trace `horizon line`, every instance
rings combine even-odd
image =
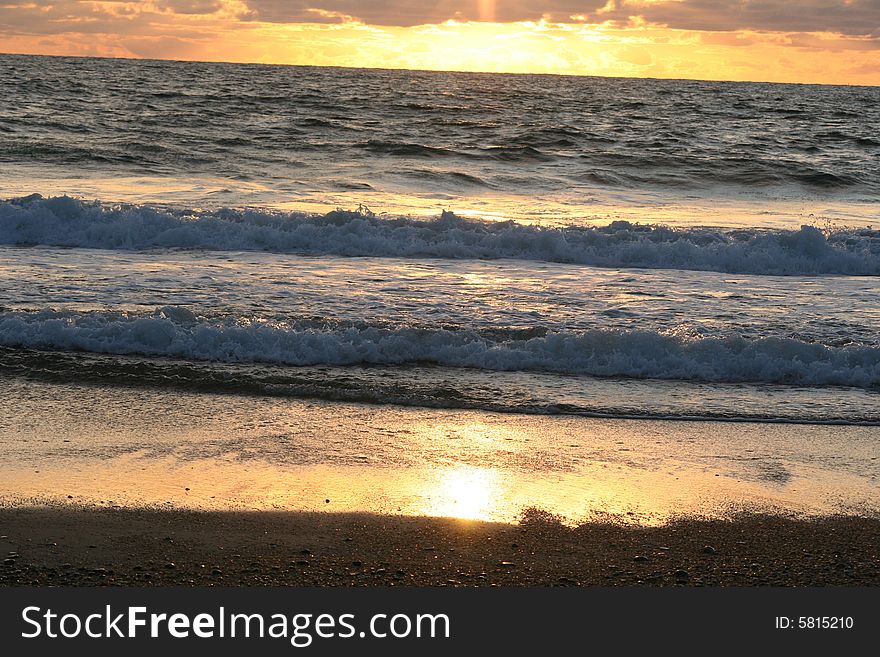
[[[818,82],[786,82],[762,80],[732,80],[705,78],[633,76],[617,76],[585,73],[524,72],[504,72],[481,70],[427,69],[393,68],[377,66],[355,66],[308,64],[272,62],[183,59],[171,59],[140,57],[127,57],[103,55],[65,55],[30,53],[0,52],[0,57],[16,56],[21,57],[36,57],[64,59],[103,60],[117,60],[139,62],[161,62],[175,64],[219,64],[249,66],[265,66],[354,70],[402,72],[466,74],[512,76],[539,76],[577,78],[596,78],[618,80],[639,80],[736,84],[760,84],[858,88],[879,89],[880,84],[863,84],[843,83],[833,84]]]

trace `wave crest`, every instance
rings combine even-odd
[[[445,210],[437,219],[380,218],[367,211],[336,210],[323,215],[247,210],[170,210],[131,205],[112,205],[63,197],[46,198],[36,195],[0,202],[0,243],[15,245],[47,245],[111,249],[186,248],[216,250],[244,250],[352,256],[467,258],[535,260],[618,268],[652,268],[698,270],[750,274],[801,275],[831,274],[880,275],[880,231],[868,229],[841,230],[824,233],[811,225],[792,230],[677,228],[617,221],[606,226],[556,228],[463,218]]]
[[[423,363],[501,371],[545,371],[565,374],[719,382],[749,382],[825,386],[877,387],[880,383],[880,347],[863,345],[835,347],[788,338],[747,339],[738,335],[716,338],[700,338],[669,332],[600,329],[577,332],[551,332],[530,337],[519,332],[457,330],[335,322],[272,323],[243,318],[201,318],[184,308],[166,307],[149,314],[102,312],[81,313],[48,311],[0,313],[0,346],[87,351],[101,353],[158,356],[221,362],[263,362],[295,366],[373,364],[397,365]]]

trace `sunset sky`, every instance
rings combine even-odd
[[[395,68],[834,83],[880,85],[880,0],[424,0],[156,0],[133,2],[113,0],[0,0],[0,52]]]

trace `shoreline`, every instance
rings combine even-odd
[[[50,504],[215,511],[321,512],[464,518],[514,523],[523,509],[537,507],[565,518],[568,526],[617,516],[643,524],[660,524],[677,517],[726,517],[733,511],[769,511],[814,517],[875,514],[879,509],[876,428],[602,419],[539,416],[257,397],[235,397],[167,390],[63,385],[8,379],[0,409],[6,432],[0,450],[0,506]]]
[[[0,550],[4,555],[0,570],[0,586],[649,586],[880,586],[880,517],[832,516],[808,519],[765,514],[741,514],[726,520],[688,518],[653,527],[594,522],[568,528],[545,512],[531,511],[518,525],[444,518],[320,512],[229,512],[84,507],[0,507]]]

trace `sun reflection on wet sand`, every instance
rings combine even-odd
[[[569,473],[549,473],[545,476],[497,468],[455,464],[443,467],[394,469],[385,467],[312,465],[283,468],[255,461],[201,459],[193,461],[151,457],[143,454],[122,456],[104,461],[85,460],[72,464],[43,463],[37,470],[0,466],[0,504],[62,504],[230,510],[271,510],[348,512],[434,516],[515,523],[526,509],[538,508],[557,515],[569,525],[597,519],[657,525],[679,515],[722,516],[734,507],[781,509],[797,513],[831,513],[847,502],[854,508],[880,508],[868,484],[852,476],[807,471],[793,476],[794,482],[771,485],[715,476],[682,463],[675,472],[641,472],[636,469],[605,469],[600,466]]]
[[[722,516],[733,507],[776,509],[815,515],[880,507],[877,489],[876,428],[597,419],[534,416],[334,403],[21,382],[8,385],[10,404],[0,399],[0,422],[4,428],[0,449],[0,503],[28,504],[58,503],[207,509],[318,511],[441,516],[515,523],[525,509],[538,508],[563,517],[570,525],[597,518],[656,525],[678,515]]]
[[[504,494],[501,488],[502,475],[498,470],[465,466],[454,466],[439,471],[433,486],[429,485],[423,493],[426,505],[422,511],[424,515],[452,517],[475,520],[489,520],[493,518],[493,512],[499,505],[498,498]]]

